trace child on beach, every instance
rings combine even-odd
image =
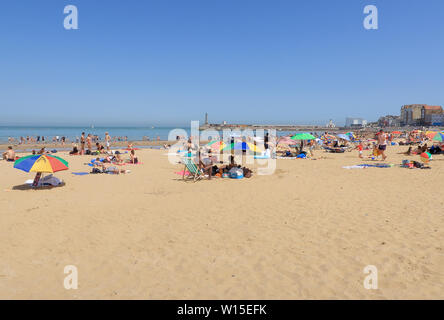
[[[358,150],[359,154],[359,158],[361,158],[362,160],[363,156],[363,150],[364,148],[362,142],[360,142],[356,148]]]
[[[380,149],[379,151],[378,145],[374,144],[373,147],[372,154],[369,156],[374,160],[378,158],[380,154]]]
[[[110,151],[110,144],[111,138],[108,132],[105,132],[105,139],[106,147],[107,151]]]

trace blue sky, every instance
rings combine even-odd
[[[374,120],[384,114],[399,114],[400,105],[413,103],[444,104],[444,41],[443,1],[373,0],[160,0],[45,0],[41,1],[7,0],[0,2],[0,124],[147,125],[180,125],[192,120],[203,120],[205,111],[209,113],[210,121],[261,123],[324,123],[330,119],[343,123],[346,116],[356,116]],[[63,27],[63,7],[68,4],[77,5],[79,12],[79,29],[67,31]],[[370,31],[363,28],[363,8],[370,4],[377,5],[379,12],[379,29]]]

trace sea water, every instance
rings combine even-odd
[[[22,136],[26,141],[26,137],[45,137],[45,142],[48,143],[52,142],[53,137],[65,137],[68,142],[74,142],[80,138],[82,132],[98,136],[103,140],[106,131],[109,133],[111,137],[127,137],[127,141],[140,141],[149,138],[150,141],[157,140],[157,136],[163,141],[167,141],[171,131],[175,129],[182,129],[190,135],[190,128],[182,127],[74,127],[52,126],[31,127],[27,126],[0,126],[0,143],[4,144],[8,142],[8,138],[11,137],[18,141]],[[285,131],[277,131],[278,136],[288,135],[291,132]],[[220,132],[220,136],[222,137],[222,132]],[[172,139],[175,140],[175,135]]]

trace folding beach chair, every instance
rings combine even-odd
[[[203,178],[204,176],[204,174],[202,170],[198,168],[193,159],[194,158],[187,157],[183,157],[182,160],[183,164],[184,162],[185,167],[183,171],[183,179],[185,179],[185,169],[189,171],[190,172],[190,176],[189,174],[188,178],[193,178],[194,182]]]

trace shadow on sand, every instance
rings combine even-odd
[[[65,186],[65,184],[64,182],[57,186],[52,186],[50,185],[46,186],[32,187],[32,185],[28,184],[17,185],[17,186],[12,187],[12,190],[18,190],[22,191],[31,190],[48,190]]]

